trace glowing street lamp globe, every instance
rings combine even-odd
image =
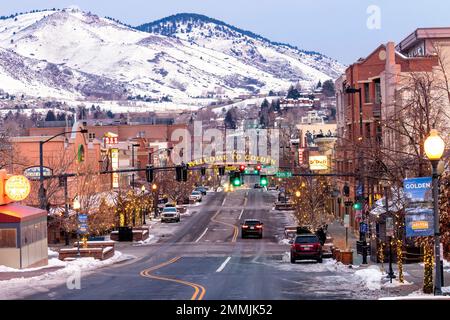
[[[75,210],[79,210],[81,207],[80,200],[79,202],[78,197],[76,197],[73,202],[73,209]]]
[[[297,195],[295,196],[299,198],[301,195],[300,191],[296,191],[295,195]]]
[[[441,159],[445,149],[445,144],[442,138],[438,135],[438,131],[436,129],[432,129],[429,136],[425,141],[424,146],[425,152],[429,160],[433,161],[434,160],[439,160]]]

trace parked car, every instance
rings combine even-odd
[[[322,263],[323,260],[322,255],[322,247],[320,243],[319,239],[316,235],[312,234],[302,234],[296,236],[291,246],[290,258],[291,262],[295,264],[296,260],[315,260],[319,263]]]
[[[197,202],[197,201],[200,202],[202,201],[202,193],[199,191],[193,191],[189,197],[189,201],[190,200]]]
[[[165,207],[162,212],[161,215],[161,222],[168,222],[172,221],[176,222],[180,222],[180,214],[176,207]]]
[[[256,183],[255,185],[254,183],[254,188],[257,189],[263,188],[262,187],[260,184]]]
[[[271,185],[267,187],[267,190],[270,191],[274,191],[278,189],[279,188],[275,185]]]
[[[242,225],[241,228],[241,237],[244,238],[250,235],[256,236],[260,238],[264,237],[263,236],[263,224],[260,220],[254,219],[246,219]]]
[[[201,186],[197,187],[193,190],[201,192],[203,194],[201,195],[206,195],[207,193],[207,189],[205,187]]]

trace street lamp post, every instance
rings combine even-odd
[[[386,217],[386,221],[390,221],[389,226],[389,230],[387,230],[388,225],[386,222],[386,235],[388,236],[389,246],[389,271],[387,277],[388,279],[389,277],[391,284],[393,279],[397,278],[396,277],[393,270],[392,263],[392,243],[393,229],[392,231],[393,226],[393,222],[392,218],[389,213],[389,205],[388,201],[389,185],[387,182],[383,182],[385,183],[384,188],[385,203]]]
[[[46,191],[44,187],[44,178],[43,169],[44,165],[43,154],[43,145],[48,142],[57,137],[60,136],[71,133],[86,133],[89,131],[86,129],[82,129],[77,131],[63,132],[53,136],[43,141],[39,141],[39,146],[40,174],[39,178],[40,184],[39,192],[40,208],[44,210],[46,210]],[[66,214],[68,213],[67,211]]]
[[[135,147],[139,147],[141,145],[137,144],[133,144],[131,145],[132,149],[132,167],[134,170],[135,166],[135,156],[134,149]],[[134,191],[135,181],[135,175],[136,174],[132,173],[132,187]]]
[[[438,134],[438,130],[432,129],[429,136],[425,141],[424,146],[425,152],[432,165],[432,181],[433,197],[434,219],[434,234],[435,268],[435,276],[434,295],[442,295],[442,291],[441,286],[442,282],[440,248],[440,224],[438,203],[439,193],[438,184],[439,174],[437,169],[440,159],[441,159],[445,149],[445,144],[442,138]]]
[[[79,216],[79,212],[81,207],[80,200],[79,202],[78,197],[75,197],[74,201],[73,202],[73,209],[76,211],[77,215],[77,225],[78,225]],[[80,234],[77,226],[77,258],[81,256],[80,251]]]
[[[158,206],[157,208],[158,202],[157,185],[155,184],[152,185],[152,190],[154,193],[154,216],[157,217],[158,215]]]
[[[142,224],[145,225],[146,225],[145,212],[141,207],[141,212]],[[142,198],[145,198],[144,197],[146,189],[144,185],[143,184],[141,188],[142,194]],[[143,202],[144,199],[143,199],[142,199]]]

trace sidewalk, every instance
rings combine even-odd
[[[396,263],[393,263],[392,267],[396,277],[391,284],[387,276],[389,269],[389,263],[375,263],[368,258],[368,265],[362,265],[362,256],[356,253],[356,241],[359,239],[349,227],[348,234],[348,246],[353,252],[353,265],[360,270],[361,268],[365,269],[371,266],[377,266],[382,273],[382,291],[385,296],[405,296],[414,293],[422,294],[424,271],[423,263],[403,264],[404,284],[400,284],[398,281],[398,267]],[[334,246],[341,249],[345,248],[345,227],[340,222],[336,221],[328,225],[328,234],[333,238]],[[450,287],[450,262],[444,261],[444,287]]]
[[[335,221],[328,225],[328,233],[333,239],[334,246],[342,250],[346,248],[346,229],[342,223]],[[353,251],[353,265],[360,265],[362,262],[362,256],[356,253],[356,242],[359,238],[356,237],[351,228],[348,228],[348,235],[347,233],[348,248]]]

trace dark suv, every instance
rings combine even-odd
[[[291,263],[295,263],[297,259],[298,260],[315,260],[320,263],[322,263],[322,246],[319,239],[316,235],[312,234],[302,234],[296,236],[292,244],[291,249],[290,257]]]
[[[244,238],[250,235],[253,235],[262,238],[263,234],[263,224],[260,220],[252,219],[246,219],[242,225],[241,228],[241,237]]]

